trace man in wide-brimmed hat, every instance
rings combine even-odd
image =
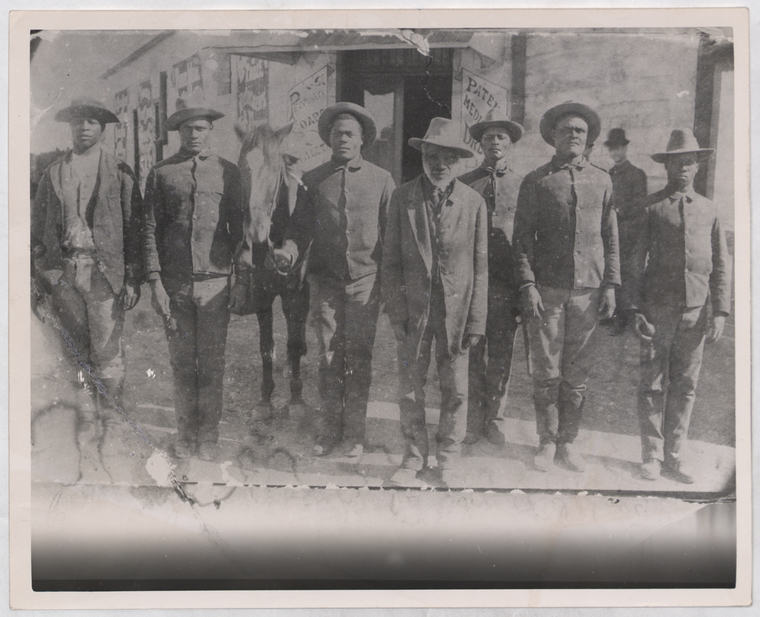
[[[703,354],[704,343],[717,341],[721,336],[731,303],[731,261],[721,223],[718,205],[695,192],[693,182],[701,161],[707,159],[715,150],[700,147],[691,130],[673,129],[666,150],[652,155],[654,161],[664,164],[668,178],[667,187],[645,199],[640,215],[640,234],[635,245],[630,278],[623,283],[629,307],[635,310],[635,329],[641,340],[640,381],[638,391],[638,410],[642,435],[642,477],[653,481],[662,474],[682,483],[692,483],[694,478],[681,456],[687,436]]]
[[[376,135],[376,122],[363,107],[352,103],[342,102],[327,108],[318,120],[318,133],[332,151],[331,160],[304,174],[302,181],[306,189],[300,192],[281,248],[274,251],[277,266],[282,272],[291,270],[309,250],[308,271],[312,313],[316,322],[320,357],[319,388],[322,405],[314,454],[327,455],[339,446],[342,455],[357,459],[362,454],[365,440],[367,407],[371,382],[371,363],[379,306],[379,267],[385,253],[381,242],[391,195],[395,186],[391,174],[364,159],[361,152],[372,145]]]
[[[399,399],[401,426],[406,445],[401,466],[388,482],[393,485],[417,485],[423,480],[417,474],[427,466],[430,451],[425,416],[425,386],[433,341],[442,397],[436,444],[436,455],[440,480],[446,486],[456,485],[461,445],[466,433],[469,349],[485,335],[488,297],[488,225],[486,204],[480,195],[457,179],[460,159],[472,157],[473,153],[463,146],[459,125],[451,120],[434,117],[424,138],[410,138],[409,145],[421,151],[424,173],[396,190],[391,201],[385,240],[382,274],[383,297],[397,341],[399,360]]]
[[[31,244],[38,282],[51,296],[53,311],[67,337],[66,353],[74,358],[78,366],[78,381],[95,396],[97,410],[107,432],[109,425],[124,423],[120,412],[125,374],[125,363],[122,335],[125,311],[134,307],[139,300],[143,270],[139,234],[142,202],[138,184],[130,167],[102,149],[100,143],[106,124],[120,122],[99,100],[76,100],[56,114],[55,120],[69,124],[74,146],[45,171],[34,201],[31,214]],[[83,418],[81,425],[95,439],[100,432],[98,417]]]
[[[591,164],[583,154],[587,143],[597,140],[601,126],[598,114],[585,104],[567,102],[548,109],[540,121],[541,136],[556,150],[552,160],[526,176],[520,188],[513,237],[517,282],[521,291],[522,316],[528,323],[534,363],[533,382],[535,412],[540,445],[534,460],[535,468],[546,472],[557,457],[569,470],[584,471],[585,462],[573,443],[579,431],[589,372],[595,358],[590,341],[599,318],[611,318],[615,307],[615,287],[620,284],[617,226],[612,197],[612,183],[607,172]]]
[[[245,278],[239,278],[231,291],[230,284],[236,253],[243,239],[243,210],[240,174],[235,165],[213,153],[209,148],[213,122],[224,115],[202,103],[193,104],[180,99],[177,111],[167,119],[167,130],[178,131],[181,145],[177,153],[156,165],[150,172],[146,186],[143,246],[147,278],[151,285],[153,306],[164,319],[173,373],[175,409],[178,433],[175,451],[176,458],[188,458],[197,453],[202,460],[215,460],[219,455],[218,428],[223,406],[224,355],[230,311],[246,299]]]
[[[493,444],[505,443],[504,422],[515,337],[518,325],[519,293],[514,281],[514,267],[511,243],[518,192],[522,178],[509,168],[512,145],[522,137],[524,130],[522,126],[508,118],[498,107],[489,112],[485,119],[469,128],[471,137],[481,145],[484,157],[480,166],[458,179],[476,190],[485,200],[488,213],[488,255],[489,273],[486,336],[469,351],[469,387],[466,443],[475,443],[484,435]]]
[[[637,211],[647,194],[647,177],[645,172],[632,164],[628,159],[627,151],[629,142],[623,128],[614,128],[609,131],[607,139],[604,143],[614,164],[609,170],[613,185],[613,197],[618,223],[619,248],[621,267],[621,278],[623,286],[630,273],[630,261],[638,230],[635,225]],[[625,331],[627,311],[622,308],[621,287],[616,290],[616,301],[617,305],[611,335],[620,335]]]

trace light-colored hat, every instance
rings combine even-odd
[[[692,131],[688,129],[674,129],[671,134],[665,151],[656,153],[651,156],[652,160],[659,163],[665,163],[669,156],[674,155],[688,153],[696,153],[701,158],[706,158],[714,153],[715,150],[710,148],[700,148],[698,143]]]
[[[484,121],[477,123],[469,128],[470,134],[476,142],[481,142],[483,135],[488,128],[504,128],[510,136],[512,143],[518,142],[524,133],[524,127],[518,123],[511,120],[498,108],[494,108],[489,111]]]
[[[81,119],[83,118],[94,119],[104,124],[109,123],[120,123],[119,119],[114,113],[107,109],[102,102],[90,99],[76,99],[71,102],[71,105],[60,110],[55,116],[56,121],[68,123],[75,119]]]
[[[463,146],[461,137],[459,124],[451,120],[438,117],[436,117],[431,120],[428,130],[423,138],[410,138],[408,141],[409,145],[417,150],[421,150],[421,144],[426,143],[456,150],[462,158],[470,158],[474,156],[473,152]]]
[[[212,122],[225,116],[223,113],[206,106],[200,103],[192,103],[180,98],[176,103],[177,110],[167,119],[166,126],[166,131],[173,131],[178,130],[181,124],[187,120],[200,117],[205,118]]]
[[[334,119],[340,114],[349,114],[355,117],[362,127],[363,131],[363,148],[369,148],[375,140],[377,132],[375,120],[366,109],[356,104],[348,102],[340,102],[324,110],[320,116],[318,122],[318,132],[323,141],[330,146],[330,133]]]
[[[568,114],[575,114],[583,118],[586,122],[588,126],[588,130],[587,143],[594,143],[599,136],[601,131],[601,120],[598,114],[590,107],[584,104],[571,101],[567,101],[548,110],[543,116],[540,121],[539,130],[544,140],[553,147],[554,145],[553,132],[556,122],[562,117]]]

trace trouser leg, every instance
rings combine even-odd
[[[478,435],[482,433],[485,427],[485,418],[487,402],[487,392],[486,337],[482,337],[469,351],[468,378],[468,406],[466,425],[466,432]],[[489,342],[489,355],[490,353],[490,340]]]
[[[561,361],[562,380],[559,390],[558,443],[572,443],[578,435],[581,420],[587,380],[595,359],[595,351],[593,343],[593,336],[598,320],[598,310],[602,291],[598,289],[572,290],[565,306],[565,330]]]
[[[437,436],[437,460],[439,469],[450,469],[457,466],[460,458],[461,445],[466,433],[466,429],[468,394],[468,374],[469,354],[465,353],[452,357],[449,352],[449,348],[444,325],[436,330],[436,359],[442,398]]]
[[[677,458],[687,438],[690,420],[696,396],[696,390],[702,362],[707,320],[707,307],[701,307],[683,312],[675,333],[670,351],[669,374],[670,381],[667,392],[664,419],[664,453],[666,458]]]
[[[408,340],[398,343],[399,369],[399,402],[401,427],[405,442],[405,449],[401,466],[419,471],[428,464],[429,444],[425,413],[425,394],[424,389],[429,368],[434,330],[428,325],[424,332],[418,348],[416,341]]]
[[[353,282],[346,286],[344,339],[345,367],[343,426],[343,440],[361,444],[365,437],[368,400],[371,383],[372,358],[379,308],[379,282],[374,274]]]
[[[223,412],[223,384],[225,368],[225,351],[230,312],[228,308],[230,288],[228,277],[219,277],[201,281],[196,281],[193,285],[194,290],[193,294],[197,317],[196,344],[198,400],[198,442],[210,441],[215,443],[218,438],[218,426]]]

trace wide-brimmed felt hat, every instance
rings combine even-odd
[[[609,148],[621,147],[629,144],[630,142],[626,137],[624,129],[620,128],[613,128],[608,132],[608,136],[607,141],[604,142],[604,145]]]
[[[572,101],[568,101],[551,108],[544,114],[540,121],[539,130],[544,140],[554,147],[553,130],[557,121],[562,117],[568,114],[574,114],[583,118],[586,122],[588,126],[588,131],[587,142],[592,143],[596,141],[601,131],[601,120],[598,114],[590,107],[584,104]]]
[[[318,132],[323,141],[330,146],[330,133],[334,119],[341,114],[349,114],[356,118],[362,127],[363,131],[363,147],[366,148],[370,147],[376,138],[377,132],[376,124],[374,119],[368,111],[359,105],[348,102],[340,102],[325,109],[320,116],[318,122]]]
[[[656,153],[651,156],[652,160],[659,163],[665,163],[668,157],[673,155],[689,153],[697,153],[700,158],[705,158],[713,154],[715,150],[710,148],[700,148],[700,147],[692,131],[688,129],[674,129],[672,131],[665,151]]]
[[[459,124],[451,120],[438,117],[434,117],[431,121],[427,131],[423,138],[411,138],[407,141],[411,147],[420,150],[423,143],[426,143],[451,149],[457,151],[462,158],[470,158],[474,156],[473,152],[463,146],[461,137]]]
[[[120,123],[119,118],[112,112],[100,101],[89,99],[74,99],[69,106],[62,109],[54,116],[56,121],[68,123],[75,119],[81,119],[83,118],[94,119],[104,124],[109,123]]]
[[[510,136],[512,143],[516,142],[524,135],[524,127],[518,123],[511,120],[498,108],[494,108],[489,111],[484,121],[475,124],[469,128],[470,134],[476,142],[481,142],[483,135],[488,128],[503,128]]]
[[[205,118],[212,122],[225,116],[223,113],[207,106],[202,102],[188,101],[181,98],[177,100],[176,106],[177,110],[166,120],[166,131],[173,131],[178,130],[181,124],[186,121],[195,118]]]

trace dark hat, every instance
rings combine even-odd
[[[706,148],[700,148],[698,143],[692,131],[687,129],[676,129],[672,131],[665,151],[656,153],[651,156],[652,160],[659,163],[665,163],[669,156],[674,155],[688,153],[697,153],[700,158],[705,158],[714,153],[714,149]]]
[[[494,108],[489,111],[484,121],[477,123],[469,128],[470,134],[476,142],[480,142],[486,130],[490,128],[502,128],[507,131],[510,136],[512,143],[516,142],[524,135],[524,127],[518,123],[511,120],[498,108]]]
[[[181,124],[188,120],[199,117],[207,119],[212,122],[225,116],[223,113],[213,109],[201,103],[192,103],[180,98],[177,102],[176,106],[177,110],[166,120],[166,131],[173,131],[178,130]]]
[[[55,116],[56,121],[68,123],[75,119],[94,119],[104,124],[111,123],[120,123],[119,119],[114,113],[107,109],[102,102],[90,99],[76,99],[71,102],[71,105],[60,110]]]
[[[355,117],[362,127],[363,131],[363,147],[367,148],[372,145],[376,137],[377,132],[375,120],[366,109],[356,104],[348,102],[340,102],[324,110],[320,116],[318,122],[318,132],[323,141],[330,146],[330,133],[334,119],[341,114],[349,114]]]
[[[422,143],[427,143],[455,150],[458,152],[461,158],[470,158],[474,156],[473,152],[463,146],[461,137],[459,124],[451,120],[438,117],[434,117],[431,121],[426,134],[423,138],[409,138],[408,143],[412,147],[420,151]]]
[[[624,146],[629,144],[630,142],[626,137],[624,129],[620,128],[614,128],[609,131],[607,141],[604,142],[604,145],[609,148]]]
[[[540,132],[544,140],[554,147],[553,130],[556,123],[562,116],[569,114],[574,114],[584,118],[588,126],[588,131],[587,142],[595,142],[601,131],[601,121],[599,115],[589,106],[579,103],[571,101],[567,101],[548,110],[541,119],[539,127]]]

